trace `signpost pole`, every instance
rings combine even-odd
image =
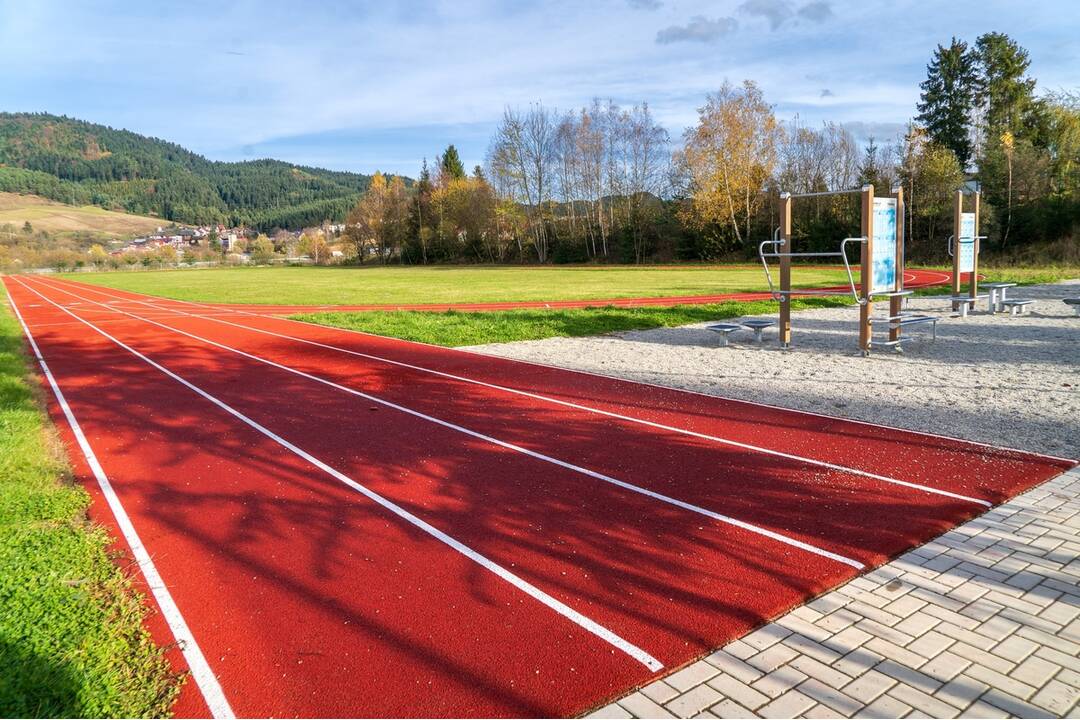
[[[871,293],[873,282],[873,265],[872,261],[873,245],[873,224],[874,186],[869,184],[862,188],[861,194],[862,198],[861,206],[862,210],[861,230],[864,241],[861,245],[861,280],[863,303],[860,307],[859,334],[859,347],[864,355],[869,355],[871,347],[871,316],[872,306]]]
[[[903,290],[904,284],[905,261],[903,216],[904,218],[903,193],[902,186],[898,186],[893,189],[893,195],[896,201],[896,243],[894,292],[899,292]],[[902,305],[903,297],[899,295],[892,295],[889,302],[889,316],[894,318],[899,317],[902,311]],[[898,321],[890,321],[889,340],[897,343],[901,337],[901,327]]]
[[[962,190],[957,190],[955,194],[954,209],[953,255],[952,296],[959,296],[961,289],[961,240],[963,205],[963,195]],[[951,305],[954,312],[959,311],[959,303],[955,301]]]
[[[980,210],[980,191],[974,191],[974,206],[973,211],[974,217],[972,238],[973,244],[973,253],[971,267],[971,273],[969,281],[969,296],[973,299],[977,298],[978,282],[977,277],[980,246],[979,234]]]
[[[780,238],[783,250],[780,259],[780,287],[783,292],[780,297],[779,324],[779,339],[782,348],[790,347],[791,337],[791,260],[790,256],[792,244],[792,197],[790,193],[783,193],[780,197]]]

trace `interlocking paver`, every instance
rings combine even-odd
[[[770,702],[770,697],[746,684],[730,675],[723,673],[709,680],[707,684],[725,696],[752,710]]]
[[[808,678],[805,674],[789,666],[783,666],[765,676],[752,684],[752,687],[772,698],[776,698]]]
[[[645,717],[650,718],[670,718],[674,715],[660,705],[641,693],[634,693],[617,702],[621,707],[629,712],[635,717],[641,718]]]
[[[805,695],[845,716],[849,717],[860,709],[864,704],[839,690],[829,686],[817,680],[810,678],[799,685],[797,689]]]
[[[984,683],[966,676],[961,675],[945,684],[934,693],[934,697],[945,701],[961,710],[966,709],[990,687]]]
[[[664,707],[671,713],[680,717],[690,717],[704,710],[723,699],[720,693],[707,685],[702,684],[695,687],[668,702]]]
[[[895,679],[873,670],[869,670],[861,676],[842,688],[846,694],[859,700],[866,705],[876,699],[897,683]]]
[[[793,718],[808,710],[816,704],[814,700],[796,690],[792,689],[787,691],[767,705],[758,710],[759,716],[767,718]]]
[[[971,661],[947,650],[920,667],[920,671],[941,682],[946,682],[954,678],[970,665]]]
[[[1030,700],[1035,705],[1062,716],[1074,709],[1080,699],[1080,686],[1069,684],[1053,679]]]
[[[799,656],[799,652],[782,643],[770,647],[770,648],[752,657],[747,659],[747,663],[763,673],[768,673],[783,665],[793,658]]]
[[[716,667],[707,663],[698,661],[680,670],[665,678],[666,682],[677,690],[684,692],[704,682],[719,673]]]

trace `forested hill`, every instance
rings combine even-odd
[[[68,203],[89,204],[191,224],[219,222],[268,230],[275,227],[295,229],[329,220],[341,221],[369,185],[372,176],[293,165],[272,159],[230,163],[211,161],[176,144],[101,125],[47,114],[0,113],[0,191],[27,192]]]

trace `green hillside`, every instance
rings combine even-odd
[[[155,216],[167,221],[197,224],[215,222],[268,229],[279,227],[294,229],[328,220],[341,220],[370,183],[370,176],[294,165],[270,159],[231,163],[210,161],[173,143],[70,118],[46,114],[0,113],[0,191],[34,194],[75,205],[93,205],[134,214]]]

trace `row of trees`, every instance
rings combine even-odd
[[[627,108],[601,100],[574,112],[560,113],[537,103],[526,110],[507,109],[491,141],[485,164],[467,175],[453,146],[410,188],[400,178],[378,177],[350,215],[347,237],[357,259],[384,262],[633,261],[743,257],[777,225],[777,193],[846,189],[872,182],[880,192],[899,184],[906,189],[908,255],[916,260],[943,260],[955,190],[972,181],[983,188],[983,230],[993,237],[988,250],[1071,236],[1080,218],[1080,106],[1075,95],[1061,93],[1036,96],[1027,53],[1004,34],[988,32],[971,47],[959,40],[937,48],[930,63],[916,117],[902,136],[880,143],[872,138],[863,148],[843,125],[827,122],[816,128],[779,120],[756,83],[728,84],[706,98],[695,126],[687,129],[676,149],[645,103]],[[835,246],[837,239],[859,231],[856,199],[839,197],[797,203],[795,225],[798,241],[816,249]]]

